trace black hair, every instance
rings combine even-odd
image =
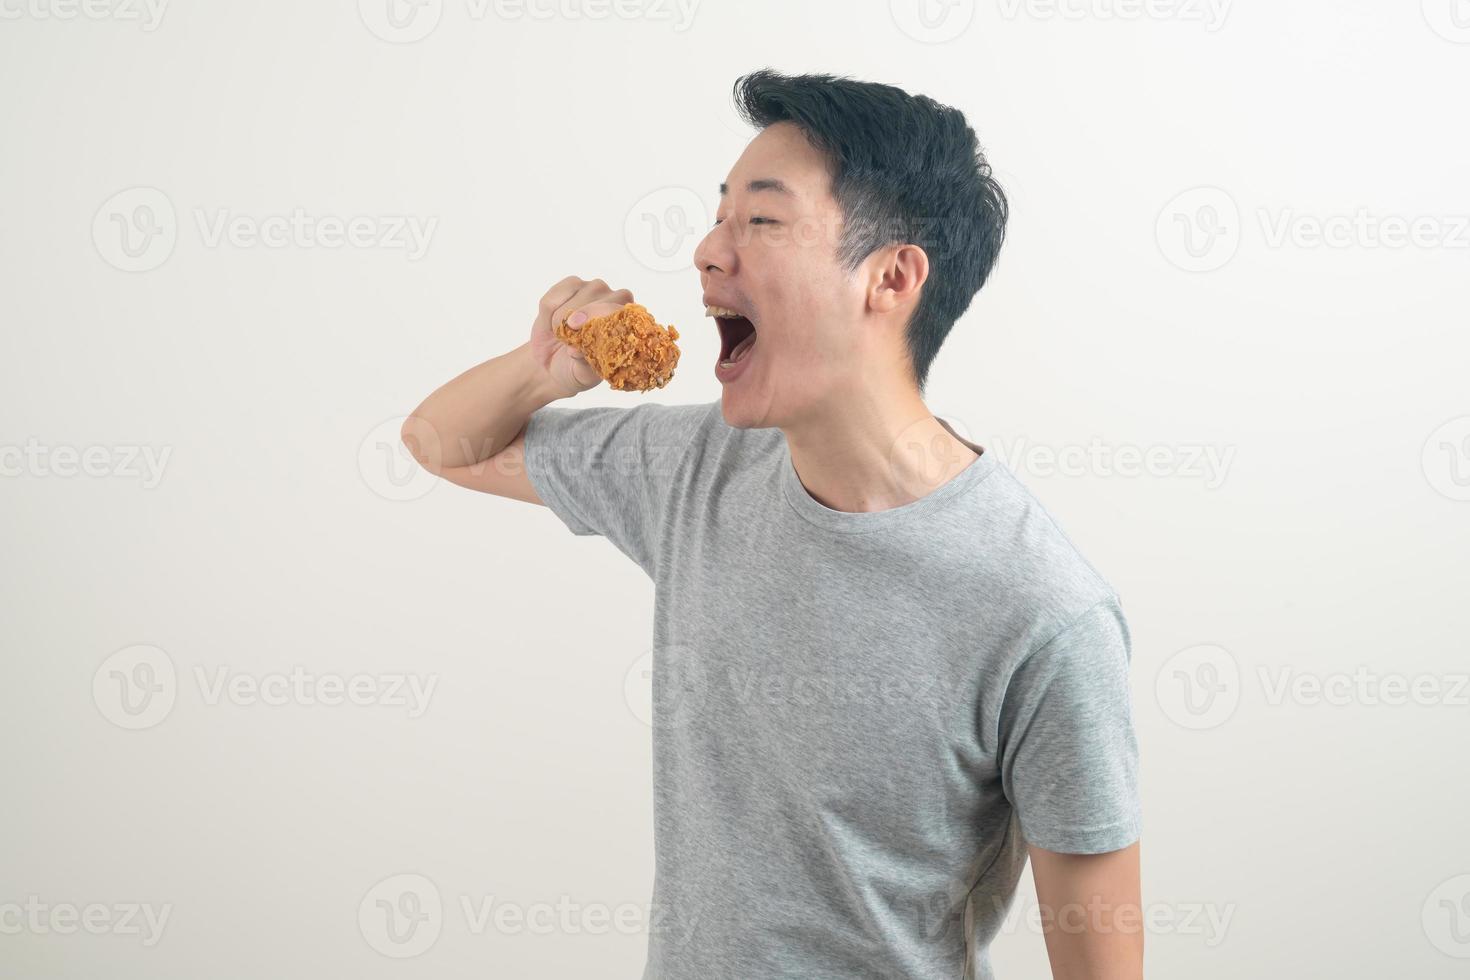
[[[843,212],[843,227],[838,257],[849,273],[874,251],[890,244],[912,243],[925,249],[931,269],[905,333],[915,382],[922,393],[930,366],[947,335],[991,273],[1004,237],[1009,206],[974,132],[959,110],[892,86],[825,74],[787,75],[764,68],[740,77],[734,84],[734,102],[742,118],[760,130],[783,120],[796,124],[829,161],[833,195]]]

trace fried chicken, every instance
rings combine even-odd
[[[630,302],[614,313],[590,319],[576,329],[569,328],[564,321],[556,326],[555,337],[581,351],[593,368],[615,389],[645,391],[663,387],[673,376],[680,354],[677,344],[678,331],[671,325],[666,328],[657,323],[644,306]]]

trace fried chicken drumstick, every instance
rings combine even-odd
[[[680,335],[674,326],[660,326],[643,305],[629,302],[614,313],[590,319],[576,329],[569,328],[565,321],[556,326],[555,337],[582,352],[594,369],[615,389],[645,391],[663,387],[673,376],[680,354],[676,341]]]

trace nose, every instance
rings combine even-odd
[[[733,275],[735,271],[736,255],[730,239],[730,235],[725,230],[726,221],[710,229],[695,249],[693,258],[695,267],[699,272],[702,284],[707,283],[708,276],[717,273]]]

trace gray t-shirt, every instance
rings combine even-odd
[[[655,885],[645,980],[744,980],[845,978],[989,980],[988,948],[1010,905],[1031,844],[1062,853],[1098,853],[1125,847],[1140,837],[1138,758],[1129,698],[1130,636],[1116,595],[1009,470],[987,450],[952,479],[911,503],[879,512],[843,513],[820,504],[802,487],[781,430],[727,426],[716,403],[539,409],[528,421],[526,471],[541,500],[577,535],[603,534],[656,583],[653,640]]]

